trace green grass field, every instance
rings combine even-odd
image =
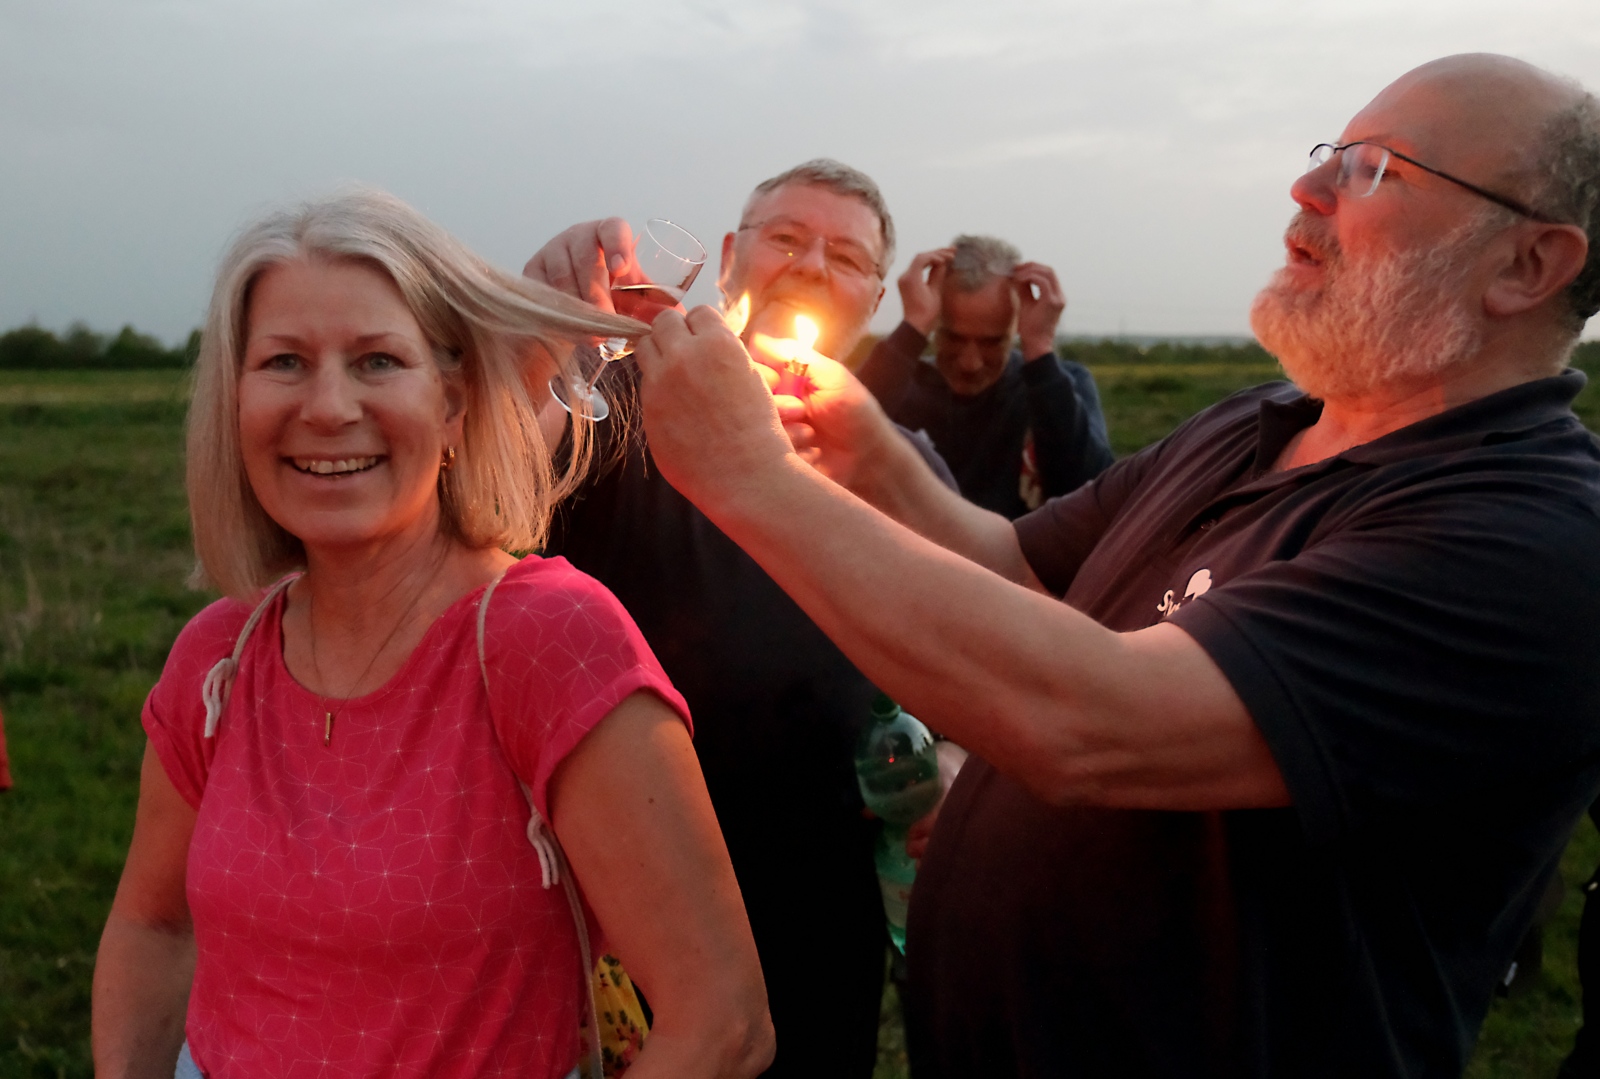
[[[180,626],[210,598],[183,586],[190,562],[181,465],[183,372],[0,372],[0,692],[16,788],[0,798],[0,1079],[88,1076],[89,989],[94,952],[130,834],[143,739],[138,710]],[[1470,1073],[1476,1079],[1552,1075],[1576,1028],[1577,990],[1573,964],[1579,885],[1600,861],[1600,837],[1585,823],[1566,858],[1567,899],[1548,936],[1545,979],[1527,995],[1497,1003]],[[1142,362],[1095,364],[1117,452],[1126,453],[1158,437],[1191,413],[1240,387],[1275,375],[1264,363]],[[892,990],[886,998],[879,1077],[904,1075],[904,1057]],[[1600,422],[1600,395],[1587,390],[1579,405],[1591,428]],[[1583,358],[1600,375],[1599,345]]]

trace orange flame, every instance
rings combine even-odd
[[[794,316],[794,338],[774,338],[759,332],[752,334],[751,347],[783,362],[778,368],[780,377],[774,392],[796,396],[806,396],[811,392],[810,367],[812,361],[822,357],[813,349],[820,335],[820,327],[814,319],[804,314]]]
[[[820,331],[816,322],[808,316],[801,314],[797,314],[794,319],[795,337],[802,353],[808,353],[812,351],[818,338]]]

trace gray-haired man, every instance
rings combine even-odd
[[[756,563],[665,481],[642,443],[634,443],[557,514],[546,553],[562,555],[607,586],[626,606],[692,710],[696,749],[740,885],[765,974],[779,1050],[768,1076],[867,1077],[873,1071],[887,936],[872,854],[875,823],[864,819],[851,763],[855,737],[868,716],[873,687]],[[825,355],[846,357],[860,341],[883,293],[883,274],[893,255],[894,226],[874,181],[848,165],[825,159],[802,164],[756,186],[722,245],[719,286],[728,298],[750,297],[749,331],[790,338],[796,314],[807,314],[822,328],[816,347]],[[625,270],[630,246],[626,223],[616,218],[573,226],[545,245],[524,272],[610,309],[610,275]],[[629,309],[626,313],[649,320],[655,312]]]
[[[1069,492],[1103,471],[1113,461],[1093,376],[1078,363],[1057,357],[1054,338],[1066,301],[1054,271],[1042,263],[1024,262],[1015,246],[994,237],[962,235],[949,247],[918,254],[898,282],[905,318],[895,331],[878,343],[859,373],[892,419],[910,429],[925,431],[951,468],[964,497],[1010,519],[1038,507],[1045,499]],[[932,337],[933,363],[920,360]]]

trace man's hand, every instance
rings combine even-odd
[[[779,465],[792,451],[775,410],[770,388],[777,380],[776,371],[752,363],[748,353],[717,310],[701,305],[685,315],[668,309],[653,321],[651,334],[640,341],[635,355],[640,369],[644,423],[652,456],[664,476],[681,493],[705,510],[751,486],[759,488],[764,470]]]
[[[613,284],[646,281],[634,258],[635,240],[627,220],[615,217],[573,225],[556,236],[537,252],[524,267],[523,274],[583,300],[604,311],[627,315],[651,323],[661,311],[674,308],[650,301],[633,292],[612,293]]]
[[[885,439],[899,437],[871,392],[843,365],[823,355],[810,356],[806,375],[797,377],[786,374],[782,357],[770,356],[757,347],[750,352],[757,364],[772,370],[776,409],[797,454],[824,476],[849,489],[858,491],[864,468]]]
[[[941,308],[941,291],[946,273],[954,253],[953,247],[918,253],[898,280],[898,287],[902,301],[904,320],[925,337],[930,335],[938,320]]]
[[[630,227],[624,219],[615,217],[573,225],[550,240],[525,265],[523,275],[581,299],[605,311],[615,312],[610,291],[612,281],[624,273],[631,262],[634,245]]]
[[[1066,306],[1066,299],[1053,269],[1041,263],[1027,262],[1018,265],[1012,275],[1019,299],[1018,336],[1025,360],[1032,360],[1054,351],[1057,327]]]

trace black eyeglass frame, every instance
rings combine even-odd
[[[1313,147],[1309,155],[1314,168],[1326,163],[1345,150],[1358,145],[1369,145],[1424,171],[1453,183],[1479,196],[1529,219],[1547,224],[1561,224],[1557,220],[1534,210],[1520,201],[1504,196],[1459,178],[1371,140],[1356,140],[1345,144],[1320,143]],[[1319,153],[1325,148],[1329,151],[1326,157],[1319,158]],[[1377,179],[1381,181],[1383,170],[1381,165]]]

